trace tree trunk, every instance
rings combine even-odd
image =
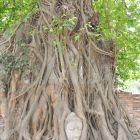
[[[17,28],[15,36],[11,38],[11,45],[6,52],[12,52],[16,57],[20,57],[19,60],[22,60],[26,55],[18,40],[20,35],[25,49],[29,50],[29,65],[24,65],[20,71],[20,69],[11,71],[10,82],[6,91],[2,93],[1,109],[4,109],[3,114],[5,123],[3,132],[1,135],[1,140],[132,140],[134,139],[131,133],[129,124],[126,116],[120,106],[118,99],[113,90],[115,67],[115,46],[112,41],[99,41],[91,36],[91,33],[96,34],[96,27],[99,23],[96,13],[91,8],[92,0],[60,0],[42,0],[39,4],[39,11],[22,26]],[[23,29],[23,34],[18,35]],[[88,27],[89,23],[92,27]]]

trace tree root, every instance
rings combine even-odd
[[[32,30],[32,39],[30,43],[25,43],[25,48],[28,48],[30,53],[29,61],[29,65],[25,65],[20,71],[20,73],[14,73],[18,71],[13,71],[12,76],[5,92],[1,98],[1,107],[2,115],[5,121],[4,130],[1,136],[1,140],[69,140],[66,131],[65,122],[67,117],[70,113],[74,112],[78,118],[82,121],[82,129],[80,129],[80,136],[79,140],[134,140],[137,138],[131,133],[132,128],[126,122],[127,117],[124,115],[123,110],[113,90],[114,74],[115,74],[113,69],[115,62],[115,52],[110,51],[110,47],[104,48],[95,45],[96,43],[93,38],[92,40],[88,34],[90,31],[85,26],[94,13],[91,9],[91,1],[77,0],[68,1],[50,0],[41,0],[39,3],[39,12],[27,21],[29,27],[25,26],[27,34],[23,33],[25,35],[29,35]],[[19,50],[21,49],[16,41],[17,36],[15,35],[18,30],[20,30],[19,26],[14,30],[16,30],[10,39],[0,44],[1,46],[5,44],[5,52],[9,51],[19,58]],[[74,27],[65,27],[63,22],[72,17],[76,17],[73,19],[78,19],[79,13],[81,16],[81,20],[76,22]],[[22,77],[24,73],[28,68],[30,71],[30,76],[27,84]],[[74,32],[75,26],[79,26],[79,30],[82,29],[81,32]],[[76,40],[74,36],[79,34],[81,40]],[[10,41],[10,47],[7,48],[7,42]],[[77,127],[75,123],[72,127]],[[75,132],[75,128],[71,130]],[[58,28],[62,26],[64,28]],[[24,56],[24,53],[21,58]]]

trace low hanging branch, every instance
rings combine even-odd
[[[91,1],[81,0],[62,1],[58,0],[43,0],[39,2],[39,8],[37,13],[26,22],[21,24],[16,30],[15,35],[7,39],[12,43],[10,47],[4,42],[6,51],[3,55],[10,53],[13,55],[4,64],[1,60],[5,74],[8,70],[7,76],[1,78],[3,89],[1,92],[1,106],[4,122],[4,129],[0,136],[2,140],[74,140],[135,140],[137,135],[133,135],[131,125],[126,115],[119,104],[118,99],[113,90],[115,57],[115,46],[108,42],[99,41],[90,34],[96,34],[96,29],[93,21],[91,27],[90,18],[95,15],[91,7]],[[20,57],[20,59],[14,59]]]

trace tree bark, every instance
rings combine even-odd
[[[89,24],[91,18],[97,14],[92,9],[92,0],[72,0],[68,1],[64,0],[42,0],[39,4],[39,12],[23,25],[25,27],[22,35],[31,34],[32,38],[30,43],[26,42],[25,48],[30,49],[29,61],[29,65],[24,66],[22,71],[16,74],[17,71],[13,70],[10,84],[5,93],[4,99],[1,104],[1,108],[4,108],[2,104],[7,103],[5,122],[5,127],[3,132],[1,135],[1,140],[71,140],[66,133],[66,121],[68,116],[72,113],[75,119],[72,116],[69,120],[69,125],[79,119],[79,123],[76,123],[70,127],[74,140],[132,140],[134,139],[129,126],[128,122],[115,94],[113,89],[115,70],[115,56],[116,58],[115,46],[112,41],[103,42],[102,40],[98,41],[89,35],[92,33],[96,33],[96,30],[89,29],[86,24]],[[12,51],[17,57],[22,50],[19,46],[19,44],[16,40],[17,35],[10,40],[12,45],[8,51]],[[30,71],[25,80],[24,77],[27,70]],[[95,26],[99,25],[96,17]],[[82,129],[78,126],[82,121]],[[22,28],[18,28],[17,31],[22,30]],[[78,130],[79,137],[75,131]],[[26,29],[27,23],[29,27]],[[77,35],[80,39],[76,39]],[[22,58],[25,54],[23,53]]]

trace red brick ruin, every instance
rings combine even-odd
[[[133,122],[140,128],[140,94],[132,94],[132,92],[128,92],[120,91],[118,95],[122,104],[122,105],[124,108],[128,113]]]

